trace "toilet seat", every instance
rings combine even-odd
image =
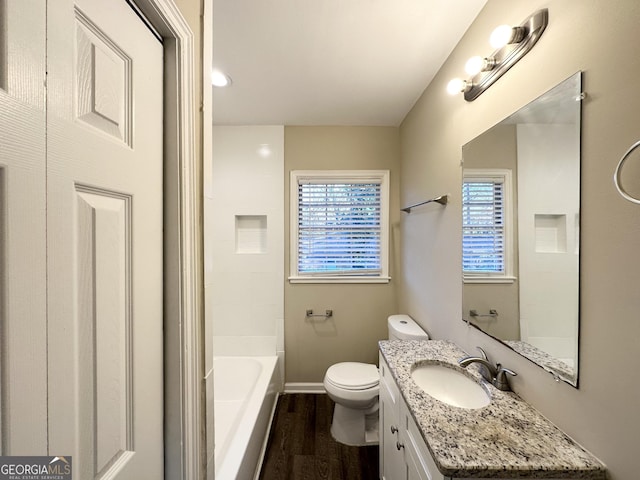
[[[331,384],[341,389],[354,391],[365,390],[375,387],[379,384],[379,372],[376,365],[357,362],[343,362],[332,365],[326,372],[326,380]]]

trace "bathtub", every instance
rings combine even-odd
[[[279,377],[277,366],[277,356],[271,357],[214,357],[214,411],[215,433],[215,478],[219,480],[241,480],[257,478],[259,463],[262,459],[278,393]]]

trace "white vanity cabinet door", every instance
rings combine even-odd
[[[407,450],[406,460],[407,468],[407,480],[432,480],[427,471],[421,468],[421,466],[415,457]]]
[[[446,480],[447,478],[437,468],[433,459],[405,402],[401,400],[401,407],[400,411],[402,426],[401,430],[402,434],[402,442],[404,446],[408,475],[408,480]]]
[[[379,363],[380,376],[379,411],[380,445],[379,449],[380,467],[380,478],[384,480],[402,480],[406,479],[406,469],[403,450],[396,447],[399,440],[400,416],[400,394],[398,388],[393,379],[386,363],[381,355]]]

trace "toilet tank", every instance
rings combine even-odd
[[[400,314],[396,315],[388,316],[388,332],[389,340],[428,340],[429,338],[428,334],[409,316],[404,314]]]

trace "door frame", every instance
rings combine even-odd
[[[165,478],[187,480],[204,478],[206,458],[205,451],[203,374],[204,366],[203,327],[202,225],[200,218],[201,209],[198,160],[196,153],[195,68],[194,35],[173,0],[131,0],[163,39],[164,63],[164,260],[164,428]]]

